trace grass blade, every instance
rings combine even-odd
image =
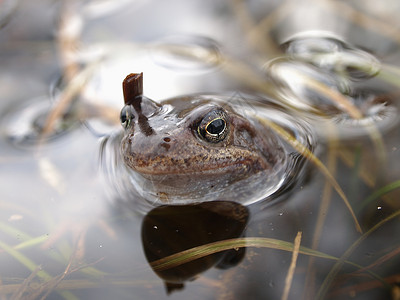
[[[196,247],[171,255],[150,263],[151,267],[155,270],[160,271],[175,267],[191,261],[200,258],[219,252],[231,249],[245,247],[268,248],[292,252],[294,248],[293,243],[270,238],[250,237],[238,238],[215,242]],[[337,260],[336,257],[314,250],[300,246],[299,253],[332,260]]]
[[[299,231],[295,239],[294,243],[294,247],[293,251],[291,264],[285,281],[285,286],[283,294],[281,299],[283,300],[287,300],[289,295],[290,289],[292,282],[295,269],[301,241],[302,234],[303,233]]]
[[[324,164],[305,146],[298,141],[295,137],[283,128],[269,120],[256,116],[259,121],[273,130],[279,135],[302,155],[311,161],[315,165],[316,165],[319,169],[329,181],[333,187],[342,199],[347,207],[354,221],[356,229],[358,232],[362,233],[362,229],[352,208],[344,192],[336,180]]]
[[[386,223],[391,220],[399,216],[400,216],[400,210],[399,210],[389,216],[378,223],[366,232],[351,245],[348,249],[336,263],[331,270],[324,281],[320,288],[318,292],[317,299],[324,299],[331,284],[345,262],[348,258],[353,252],[361,243],[363,241],[372,233]],[[385,283],[387,282],[382,281]]]
[[[400,188],[400,180],[398,180],[396,181],[391,183],[383,187],[376,191],[364,200],[360,206],[360,210],[371,202],[376,200],[382,196],[396,189]]]
[[[37,265],[30,259],[21,253],[5,243],[1,241],[0,242],[0,247],[15,259],[32,272],[34,272],[40,267]],[[37,272],[37,276],[41,279],[46,281],[51,279],[52,277],[46,272],[42,270],[38,271]]]

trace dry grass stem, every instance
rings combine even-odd
[[[326,180],[324,185],[321,203],[320,205],[315,228],[313,238],[311,249],[316,250],[319,245],[326,217],[328,213],[331,201],[332,191],[332,186],[328,179]],[[314,298],[315,276],[314,267],[315,259],[314,257],[310,257],[306,279],[305,288],[303,296],[303,299],[310,299]],[[330,143],[330,147],[328,152],[327,167],[333,175],[336,173],[337,159],[337,154],[335,150],[336,143],[333,139]]]
[[[301,242],[302,232],[299,231],[294,241],[294,247],[292,255],[292,258],[288,273],[285,280],[285,285],[283,294],[281,300],[287,300],[289,295],[290,290],[293,279],[294,273],[296,266],[297,260],[299,253],[300,244]]]
[[[267,126],[277,133],[280,136],[302,155],[313,163],[322,173],[329,181],[339,195],[343,200],[351,215],[354,221],[356,229],[358,232],[362,233],[362,229],[352,208],[344,192],[340,186],[327,167],[310,151],[307,147],[303,145],[292,135],[284,129],[278,125],[269,120],[265,119],[255,116],[261,123]]]
[[[393,23],[389,22],[385,19],[386,20],[380,20],[371,16],[369,16],[359,11],[353,7],[345,1],[337,1],[325,0],[320,3],[326,5],[329,11],[336,11],[336,15],[342,18],[345,18],[351,22],[362,27],[375,32],[381,35],[383,35],[393,40],[398,44],[400,44],[400,34],[398,26],[393,26]]]
[[[269,34],[260,28],[253,19],[246,6],[245,1],[241,0],[232,0],[232,6],[237,18],[244,29],[246,33],[245,35],[249,42],[251,46],[264,56],[267,57],[275,57],[281,55],[280,49],[272,39]]]

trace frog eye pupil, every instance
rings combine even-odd
[[[131,122],[134,117],[132,110],[132,108],[130,105],[126,105],[121,111],[120,118],[121,125],[126,129],[131,125]]]
[[[224,110],[220,108],[213,110],[206,114],[201,121],[197,127],[197,131],[200,137],[208,142],[214,143],[218,143],[224,140],[228,133],[228,116]]]
[[[218,135],[222,133],[225,129],[226,125],[225,121],[222,119],[216,119],[209,123],[206,129],[208,133],[214,135]]]
[[[126,114],[122,114],[124,115],[121,115],[121,123],[124,124],[126,123],[128,118],[127,118]]]

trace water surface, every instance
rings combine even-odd
[[[194,299],[281,299],[293,254],[293,242],[298,232],[302,233],[301,246],[338,258],[345,254],[348,261],[333,274],[335,258],[314,257],[308,253],[299,254],[288,299],[396,299],[399,270],[399,157],[400,153],[398,39],[389,27],[397,28],[399,7],[397,1],[385,1],[385,6],[368,0],[363,8],[344,1],[328,2],[308,8],[301,5],[234,1],[173,1],[158,3],[149,0],[135,1],[73,1],[63,3],[44,1],[0,1],[0,299]],[[238,101],[244,112],[278,124],[297,140],[282,137],[294,166],[271,196],[250,205],[230,204],[222,209],[189,207],[181,211],[151,207],[145,215],[131,195],[117,192],[126,179],[113,175],[120,162],[106,158],[114,185],[109,182],[100,158],[106,146],[118,152],[119,112],[123,105],[122,80],[130,72],[145,72],[145,95],[158,101],[171,97],[194,93],[223,94],[234,100],[250,94],[269,109],[263,111],[249,101]],[[228,251],[205,256],[208,268],[187,269],[189,275],[172,279],[173,287],[166,285],[171,279],[157,269],[144,243],[146,229],[164,225],[167,233],[156,237],[166,255],[199,245],[234,238],[248,243],[248,247],[233,245]],[[187,216],[198,210],[205,214],[190,219],[205,221],[210,214],[217,219],[211,231],[209,222],[188,223]],[[176,245],[172,240],[186,235],[199,244]],[[281,250],[274,249],[265,239],[275,239]],[[218,230],[225,226],[235,232],[224,235]],[[250,238],[262,238],[263,243],[255,247]],[[353,218],[345,200],[349,203],[357,220]],[[356,17],[347,16],[343,11],[352,11]],[[364,233],[357,231],[357,221]],[[213,239],[202,238],[213,234]]]

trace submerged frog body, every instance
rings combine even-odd
[[[125,129],[120,148],[122,158],[129,171],[132,183],[137,193],[150,202],[162,204],[168,203],[179,204],[218,200],[231,200],[246,204],[254,202],[277,190],[282,179],[286,164],[286,156],[281,142],[272,131],[261,124],[256,120],[242,115],[244,108],[231,105],[222,97],[211,95],[197,95],[175,98],[157,103],[139,94],[130,94],[129,90],[125,95],[126,104],[121,113],[121,122]]]

